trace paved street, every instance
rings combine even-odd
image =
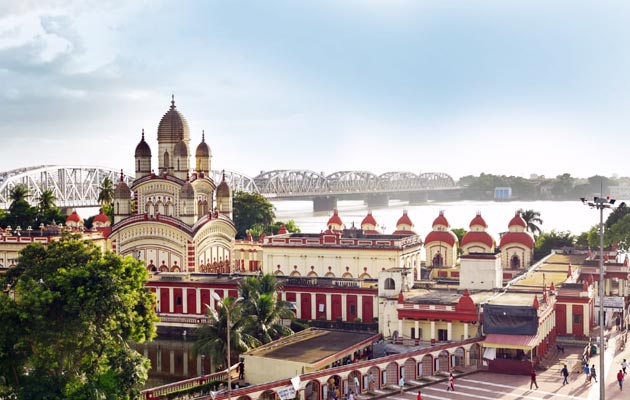
[[[540,399],[556,399],[595,400],[599,399],[599,383],[585,383],[585,377],[583,373],[570,373],[569,384],[563,386],[560,371],[563,364],[559,363],[545,371],[539,373],[537,380],[539,388],[529,389],[530,380],[529,376],[508,375],[482,372],[456,378],[455,387],[455,392],[446,391],[446,382],[432,384],[421,388],[423,399],[439,400],[446,399],[527,399],[531,400]],[[605,390],[606,400],[625,399],[630,397],[630,376],[624,382],[624,390],[620,391],[616,379],[616,375],[620,368],[620,364],[625,357],[630,362],[630,350],[626,349],[615,355],[616,344],[615,338],[611,338],[605,354],[606,369]],[[386,397],[389,399],[400,400],[415,400],[418,391],[412,389],[401,395],[397,393]],[[591,358],[590,363],[596,365],[596,369],[599,373],[599,357]]]

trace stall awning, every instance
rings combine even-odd
[[[487,334],[483,344],[484,347],[512,349],[530,350],[535,347],[536,347],[539,342],[537,335],[519,335],[497,334]]]

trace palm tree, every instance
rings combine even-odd
[[[40,213],[45,213],[55,207],[56,198],[52,190],[47,189],[42,192],[38,198],[38,205]]]
[[[523,219],[527,225],[527,230],[536,236],[540,234],[542,231],[539,225],[543,224],[543,220],[540,217],[540,212],[531,209],[527,210],[520,209],[519,211]]]
[[[10,190],[9,198],[10,198],[12,202],[18,202],[24,200],[26,200],[30,196],[28,187],[25,186],[20,184],[21,185],[17,185]]]
[[[98,200],[101,205],[108,205],[112,203],[114,195],[115,189],[112,180],[109,178],[107,176],[99,187],[99,191]]]
[[[227,313],[231,311],[230,318],[230,323],[231,361],[237,359],[239,354],[259,346],[260,342],[250,335],[246,330],[249,320],[248,316],[244,313],[243,304],[234,304],[235,298],[228,297],[222,300],[223,306],[216,309],[208,308],[209,323],[198,329],[197,334],[197,339],[193,347],[194,354],[203,354],[211,357],[215,360],[220,361],[222,370],[227,364]]]
[[[293,331],[282,324],[282,319],[292,319],[294,315],[290,307],[290,303],[285,301],[278,300],[278,294],[281,289],[281,284],[274,275],[267,274],[260,277],[249,277],[240,282],[240,292],[245,301],[244,306],[247,313],[252,317],[248,326],[250,334],[263,343],[268,343],[281,337],[291,335]]]

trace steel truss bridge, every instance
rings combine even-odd
[[[212,178],[217,184],[225,177],[232,190],[259,193],[272,200],[313,200],[315,209],[329,210],[335,207],[337,200],[363,199],[376,205],[381,205],[391,198],[415,201],[426,201],[429,193],[441,195],[460,191],[452,177],[444,173],[389,172],[379,175],[366,171],[338,171],[328,175],[307,170],[276,170],[264,172],[253,178],[235,171],[212,171]],[[10,192],[16,185],[25,185],[29,190],[29,201],[34,204],[44,190],[52,190],[56,200],[56,205],[62,208],[98,207],[98,196],[104,180],[108,178],[115,184],[120,180],[120,170],[103,167],[46,165],[23,168],[0,173],[0,208],[7,209],[10,203]],[[123,178],[127,184],[131,186],[134,174],[123,173]]]

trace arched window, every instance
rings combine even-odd
[[[387,290],[395,290],[395,281],[391,278],[387,278],[384,282],[384,289]]]
[[[511,259],[510,262],[510,266],[512,269],[516,269],[520,268],[521,264],[520,259],[516,254],[514,254]]]

